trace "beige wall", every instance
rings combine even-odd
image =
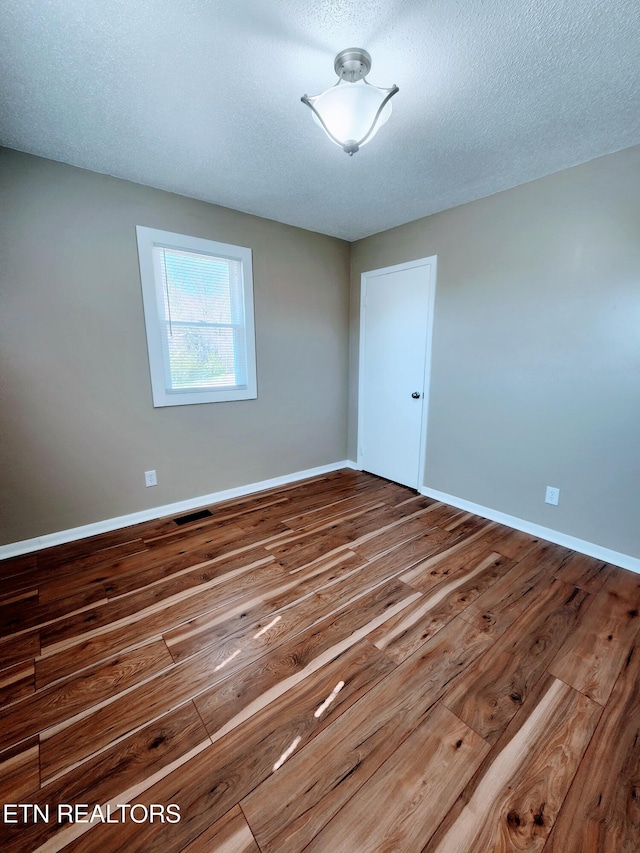
[[[349,245],[336,239],[0,148],[0,477],[0,545],[356,456],[358,301],[360,272],[435,254],[439,259],[425,484],[430,487],[634,556],[640,553],[640,150],[636,147]],[[134,227],[136,223],[252,247],[254,256],[259,399],[252,401],[154,409],[152,405]],[[348,265],[352,269],[348,452],[347,404]],[[562,489],[557,509],[542,503],[546,484]],[[155,467],[160,485],[146,490],[142,473]]]
[[[635,147],[493,196],[376,235],[352,245],[350,421],[350,454],[355,459],[357,403],[357,355],[360,272],[435,254],[439,256],[425,481],[429,487],[633,556],[640,556],[640,147]],[[552,508],[543,503],[546,484],[561,487],[560,505]]]
[[[0,543],[12,542],[345,459],[346,455],[349,245],[339,240],[5,149],[0,151],[0,342],[2,362],[0,397]],[[152,403],[135,235],[136,224],[247,246],[253,249],[259,396],[258,400],[154,409]],[[159,486],[145,489],[143,471],[156,468]]]

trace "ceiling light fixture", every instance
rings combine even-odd
[[[301,100],[311,108],[314,120],[323,128],[331,140],[351,156],[363,145],[370,141],[391,114],[392,108],[390,98],[400,90],[395,84],[387,89],[371,85],[365,79],[371,68],[371,57],[364,49],[351,48],[342,51],[335,57],[334,68],[339,78],[335,85],[315,97],[304,95]]]

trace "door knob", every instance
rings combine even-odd
[[[416,391],[411,394],[413,399],[418,399],[421,397],[421,393],[417,391]]]

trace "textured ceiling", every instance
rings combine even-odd
[[[353,240],[640,142],[640,2],[633,0],[341,0],[49,0],[2,0],[0,7],[0,144],[332,235]],[[303,93],[316,94],[336,81],[332,65],[336,52],[351,46],[366,48],[374,59],[369,81],[380,86],[399,85],[391,118],[372,142],[350,158],[324,136],[299,98]]]

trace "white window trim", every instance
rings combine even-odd
[[[251,249],[142,226],[136,226],[141,281],[153,400],[154,407],[158,407],[244,400],[257,398],[252,261]],[[217,257],[240,261],[242,266],[247,357],[247,385],[243,388],[206,388],[188,391],[170,392],[166,391],[164,348],[161,329],[162,316],[160,284],[155,280],[152,249],[156,246],[207,254]]]

